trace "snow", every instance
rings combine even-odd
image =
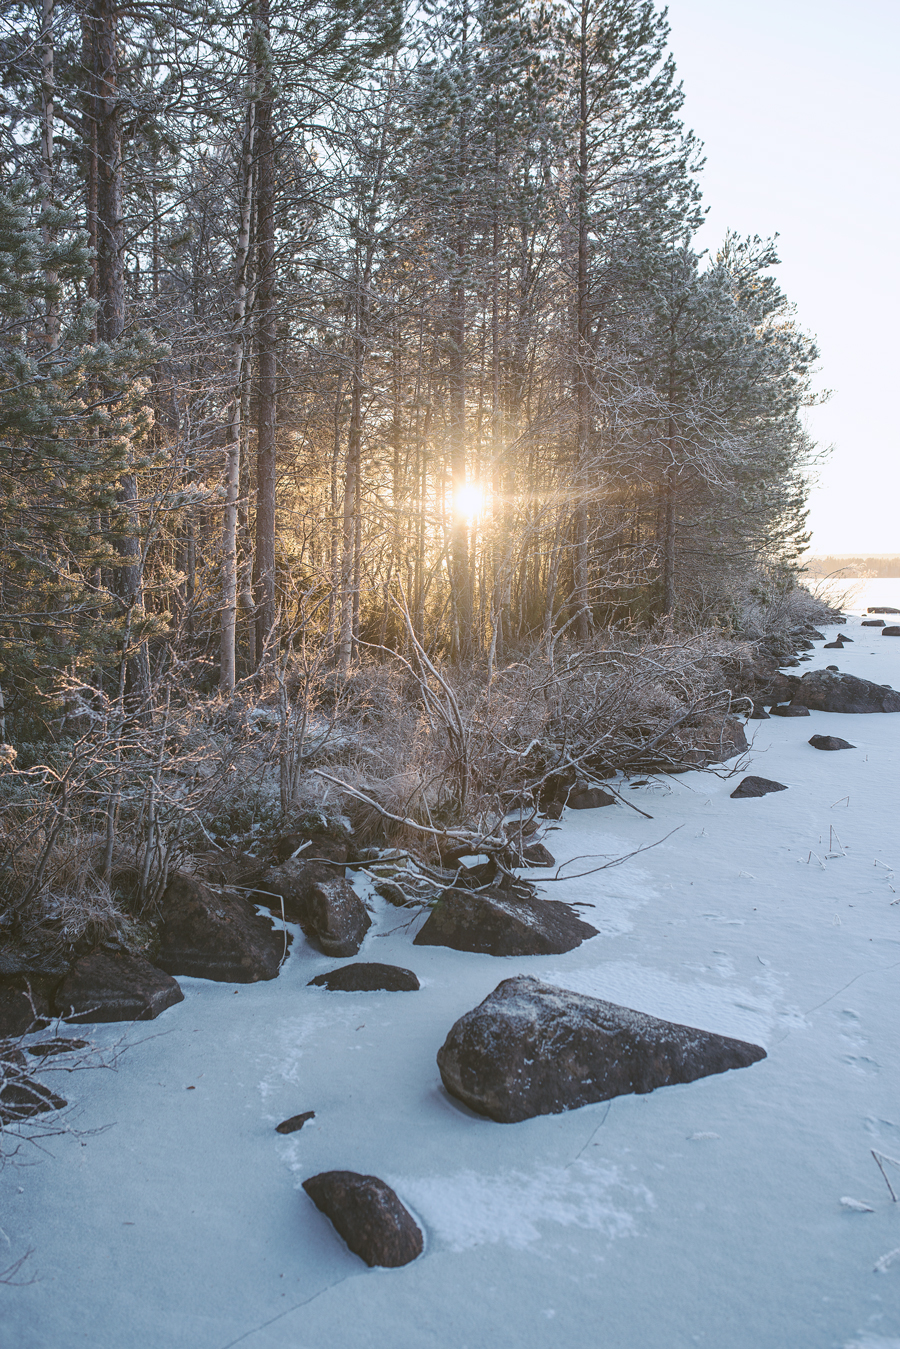
[[[576,1349],[597,1343],[619,1349],[900,1349],[900,1216],[875,1157],[900,1194],[900,908],[897,771],[900,761],[900,715],[813,715],[751,724],[754,742],[745,771],[776,778],[790,790],[758,799],[731,800],[737,779],[693,772],[626,792],[652,819],[621,806],[567,814],[545,840],[558,859],[619,854],[670,837],[619,868],[544,887],[549,898],[589,902],[582,914],[601,934],[565,956],[500,958],[413,945],[406,915],[373,897],[377,919],[360,956],[415,969],[421,992],[341,994],[307,986],[310,977],[339,963],[314,953],[299,935],[277,981],[237,987],[184,978],[185,1002],[123,1032],[131,1046],[113,1071],[48,1079],[73,1102],[72,1128],[88,1132],[52,1140],[0,1174],[0,1220],[10,1263],[30,1247],[23,1287],[0,1287],[0,1344],[18,1349],[151,1349],[310,1349],[346,1343],[362,1349]],[[442,1090],[434,1056],[454,1021],[510,976],[524,973],[661,1017],[763,1044],[769,1057],[749,1068],[512,1126],[476,1117]],[[367,1270],[299,1188],[305,1177],[332,1167],[374,1173],[392,1184],[426,1232],[424,1256],[400,1270]],[[900,641],[860,627],[857,615],[843,629],[855,644],[816,657],[796,673],[835,662],[844,671],[900,687]],[[900,604],[900,581],[867,583],[855,602]],[[823,754],[807,745],[813,732],[844,736],[857,749]],[[278,1121],[309,1109],[316,1117],[287,1138],[274,1133]],[[92,1028],[96,1043],[114,1045],[124,1030],[117,1025]]]

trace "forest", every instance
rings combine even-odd
[[[818,351],[777,283],[774,241],[728,235],[713,256],[700,250],[702,148],[680,119],[682,97],[664,14],[649,0],[563,0],[555,4],[457,0],[405,9],[393,0],[220,0],[152,6],[137,0],[5,0],[2,18],[2,194],[0,198],[0,824],[6,935],[132,936],[176,869],[204,848],[247,847],[329,801],[436,839],[449,826],[490,833],[512,801],[557,781],[680,761],[682,731],[730,715],[739,665],[817,613],[796,579],[807,543],[805,498],[816,451],[804,431]]]

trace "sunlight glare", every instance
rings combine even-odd
[[[456,511],[470,523],[481,515],[484,505],[484,493],[482,487],[474,482],[469,482],[457,489],[455,496]]]

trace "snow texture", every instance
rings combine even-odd
[[[0,1173],[4,1267],[32,1248],[18,1287],[0,1287],[0,1344],[18,1349],[234,1349],[310,1349],[346,1343],[364,1349],[696,1349],[900,1349],[900,1215],[872,1153],[900,1158],[900,839],[897,832],[900,717],[813,713],[809,719],[752,722],[753,748],[734,778],[692,772],[627,793],[652,819],[623,807],[568,813],[545,841],[572,873],[671,835],[621,867],[556,884],[540,880],[547,897],[588,904],[581,913],[601,934],[562,956],[502,958],[413,945],[407,916],[372,895],[375,919],[360,956],[413,968],[423,988],[413,997],[307,988],[308,979],[334,965],[296,934],[289,960],[277,980],[241,986],[183,978],[184,1002],[124,1032],[132,1045],[115,1070],[47,1079],[75,1105],[72,1126],[92,1133],[56,1139]],[[506,977],[525,974],[674,1021],[762,1044],[769,1057],[746,1072],[733,1072],[505,1127],[474,1115],[443,1092],[434,1058],[451,1025]],[[391,1185],[425,1232],[425,1254],[402,1270],[366,1270],[300,1188],[303,1179],[332,1168],[377,1175]],[[845,630],[855,641],[842,652],[814,653],[815,663],[900,688],[900,645],[859,624],[867,604],[900,604],[900,580],[867,583]],[[735,781],[748,771],[788,784],[789,792],[732,802]],[[827,756],[806,744],[812,732],[842,735],[858,748]],[[275,1124],[307,1109],[316,1113],[300,1132],[281,1138]],[[114,1045],[122,1026],[92,1027],[95,1042]]]

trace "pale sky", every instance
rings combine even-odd
[[[821,553],[900,553],[900,410],[897,406],[900,317],[900,265],[898,259],[900,96],[900,0],[669,0],[671,45],[686,94],[683,118],[705,144],[707,165],[700,179],[709,215],[700,244],[713,250],[727,229],[766,236],[777,233],[782,264],[777,273],[782,288],[796,304],[801,325],[817,337],[821,353],[819,387],[835,390],[829,403],[808,413],[809,430],[820,446],[835,446],[811,499],[812,552]]]

